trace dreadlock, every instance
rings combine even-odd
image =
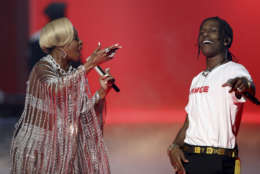
[[[220,34],[221,38],[219,39],[223,40],[227,38],[230,38],[230,44],[229,42],[227,46],[226,44],[227,53],[227,57],[226,57],[230,62],[234,56],[229,50],[230,46],[231,47],[233,39],[233,30],[229,24],[223,19],[222,19],[217,16],[215,17],[210,17],[203,20],[200,26],[200,31],[205,22],[210,20],[214,20],[218,21],[220,30]],[[200,51],[199,36],[198,39],[198,56],[200,55]]]

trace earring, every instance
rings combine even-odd
[[[67,57],[67,53],[63,50],[65,49],[61,49],[63,55],[62,56],[63,60],[64,59]]]
[[[67,56],[67,54],[64,50],[63,54],[64,52],[63,58],[64,60]]]

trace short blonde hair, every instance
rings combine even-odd
[[[52,21],[45,25],[42,29],[40,33],[40,38],[39,43],[42,50],[47,53],[50,51],[48,50],[57,46],[63,46],[71,42],[72,42],[74,35],[74,29],[72,24],[69,19],[65,18],[60,18]]]

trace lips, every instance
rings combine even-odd
[[[204,39],[203,44],[213,44],[213,42],[209,40],[205,40]]]
[[[204,39],[206,40],[201,41],[201,46],[209,46],[214,44],[214,42],[208,39]]]

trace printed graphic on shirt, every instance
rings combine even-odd
[[[204,86],[200,87],[192,88],[190,92],[191,94],[198,93],[208,93],[209,89],[209,86]]]

